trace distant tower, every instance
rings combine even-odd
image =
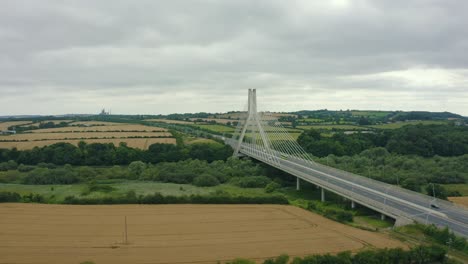
[[[105,108],[103,108],[100,113],[99,115],[109,115],[109,112],[107,112],[106,113]]]

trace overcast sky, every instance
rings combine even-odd
[[[450,111],[468,116],[468,1],[448,0],[329,1],[251,0],[124,1],[2,0],[0,4],[0,115],[21,114],[97,113],[103,107],[112,109],[112,113],[151,114],[182,112],[222,112],[242,109],[247,101],[247,88],[256,88],[260,108],[275,111],[291,111],[307,109],[358,109]]]

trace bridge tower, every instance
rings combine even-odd
[[[234,156],[239,156],[239,151],[245,136],[248,127],[252,126],[257,128],[264,146],[268,151],[270,148],[270,144],[266,134],[261,123],[261,119],[257,111],[257,106],[256,89],[248,89],[248,108],[247,117],[241,131],[240,136],[234,150]]]

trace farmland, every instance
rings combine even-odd
[[[33,121],[12,121],[8,122],[0,122],[0,131],[6,130],[9,128],[7,127],[16,126],[20,126],[33,123],[31,122]]]
[[[369,247],[393,247],[405,245],[382,234],[361,230],[344,225],[292,206],[264,205],[137,205],[81,206],[32,204],[1,204],[0,209],[1,216],[0,223],[4,228],[1,237],[0,254],[4,263],[78,263],[86,261],[92,261],[98,264],[107,263],[185,263],[189,262],[212,263],[229,260],[239,257],[259,260],[286,253],[292,256],[301,256],[317,253],[334,253],[345,250],[357,251]],[[127,216],[128,240],[124,244],[124,220]]]
[[[163,119],[147,119],[143,121],[152,122],[158,122],[172,124],[193,124],[193,122],[177,120]]]
[[[458,204],[468,207],[468,196],[463,196],[465,197],[449,197],[449,199],[450,201],[455,203]]]
[[[175,144],[176,142],[171,133],[168,132],[167,129],[136,124],[116,123],[111,122],[89,121],[83,122],[71,122],[68,126],[60,127],[37,129],[28,130],[14,135],[0,135],[0,148],[16,148],[19,150],[31,149],[35,147],[41,147],[61,142],[66,142],[77,146],[80,141],[84,141],[88,143],[112,143],[117,146],[122,142],[127,143],[127,146],[142,149],[147,149],[151,144],[158,143]]]
[[[225,126],[221,125],[197,125],[197,127],[204,129],[205,129],[217,132],[222,132],[220,133],[226,132],[230,133],[234,132],[235,129],[232,127]]]
[[[353,125],[312,125],[308,126],[298,126],[298,128],[306,130],[309,129],[331,130],[366,130],[366,128],[361,126]]]
[[[31,132],[36,133],[42,133],[63,132],[107,132],[120,131],[143,132],[155,132],[166,131],[166,129],[162,128],[153,127],[136,124],[120,124],[118,125],[104,125],[84,127],[76,126],[69,126],[65,127],[51,128],[31,130]]]
[[[100,139],[70,140],[66,139],[54,140],[29,141],[11,142],[0,142],[0,148],[17,148],[18,150],[22,150],[31,149],[35,147],[41,147],[61,142],[69,143],[77,146],[80,141],[84,141],[87,143],[111,143],[117,146],[122,142],[126,143],[128,147],[142,149],[146,149],[152,144],[158,143],[171,144],[175,144],[176,142],[175,138],[130,138],[110,139]]]
[[[167,132],[82,132],[62,133],[59,132],[55,133],[30,133],[20,134],[5,136],[0,136],[0,141],[29,141],[48,140],[71,139],[81,139],[104,138],[125,138],[148,137],[171,137],[171,134]]]
[[[397,129],[407,125],[416,125],[420,124],[425,125],[446,125],[447,121],[426,120],[416,120],[414,121],[398,122],[385,124],[373,125],[368,126],[368,127],[380,129]]]

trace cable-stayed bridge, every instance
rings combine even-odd
[[[449,227],[452,231],[461,236],[468,237],[468,210],[464,207],[456,205],[452,203],[398,187],[316,163],[302,148],[291,135],[274,116],[266,112],[257,112],[256,90],[249,89],[248,104],[248,110],[240,118],[235,132],[232,138],[226,139],[225,142],[234,148],[234,155],[245,155],[270,165],[297,177],[297,188],[300,189],[300,179],[309,182],[321,188],[322,192],[322,200],[325,200],[325,190],[332,192],[349,199],[352,207],[357,203],[381,213],[383,217],[387,216],[396,219],[395,225],[404,225],[415,221],[424,224],[434,224],[440,227]]]

